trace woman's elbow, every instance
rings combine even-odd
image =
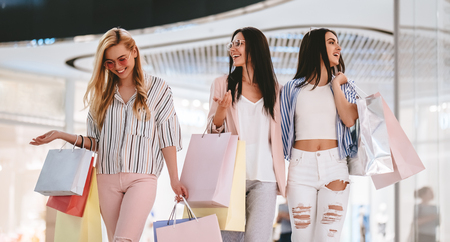
[[[350,128],[351,127],[355,125],[356,119],[353,119],[349,118],[347,119],[343,119],[342,121],[346,127]]]

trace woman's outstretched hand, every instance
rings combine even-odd
[[[28,144],[35,145],[40,145],[49,143],[54,140],[58,138],[59,133],[60,132],[56,130],[52,130],[42,135],[32,139],[32,141]]]
[[[179,202],[183,200],[182,199],[181,197],[184,197],[186,200],[189,196],[188,191],[186,187],[178,180],[176,181],[172,181],[171,184],[173,190],[176,195],[175,199]]]
[[[222,98],[213,97],[213,100],[218,103],[219,108],[225,110],[229,107],[231,106],[232,100],[231,94],[231,90],[228,90]]]

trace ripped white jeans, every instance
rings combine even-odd
[[[339,242],[341,232],[343,227],[349,196],[349,176],[346,159],[339,159],[338,148],[314,152],[307,152],[292,148],[291,161],[289,165],[289,170],[287,186],[287,197],[292,229],[292,242],[309,242],[318,241],[323,242],[334,241]],[[339,189],[332,185],[338,185]]]

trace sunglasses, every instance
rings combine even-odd
[[[228,43],[226,46],[228,50],[229,50],[234,47],[237,48],[238,48],[243,44],[241,43],[245,43],[245,40],[241,40],[237,39],[233,41]]]
[[[126,66],[129,58],[131,55],[131,50],[128,57],[122,57],[118,58],[117,62],[122,66]],[[115,68],[116,64],[116,62],[112,60],[107,60],[104,62],[104,66],[108,69],[112,69]]]

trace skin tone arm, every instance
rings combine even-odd
[[[61,139],[71,144],[74,144],[76,140],[77,141],[76,146],[81,147],[81,145],[82,141],[80,136],[78,136],[78,141],[77,139],[77,135],[55,130],[53,130],[46,133],[45,134],[32,139],[33,140],[29,143],[32,145],[40,145],[49,143],[57,139]],[[83,136],[84,140],[84,147],[82,148],[90,149],[91,145],[91,142],[89,138],[85,136]],[[94,146],[92,150],[96,151],[97,147],[98,146],[94,144]]]
[[[221,127],[226,117],[226,113],[227,109],[231,106],[232,99],[231,96],[231,92],[229,89],[225,94],[223,98],[219,98],[215,97],[212,99],[219,104],[218,105],[216,112],[214,116],[213,122],[216,127]]]
[[[277,222],[279,223],[283,220],[285,220],[289,221],[290,219],[289,213],[287,212],[280,211],[278,214],[277,218]]]
[[[355,122],[358,117],[357,108],[356,104],[349,103],[345,97],[345,96],[340,87],[343,84],[347,83],[347,77],[342,73],[337,73],[332,85],[336,107],[338,112],[338,114],[344,124],[348,127],[352,127],[355,123]]]
[[[179,181],[178,174],[177,166],[176,147],[174,146],[170,146],[161,149],[162,152],[167,165],[168,171],[170,177],[171,185],[173,190],[177,196],[176,198],[178,202],[179,201],[182,200],[180,196],[184,196],[187,200],[188,196],[188,191],[184,185]]]

